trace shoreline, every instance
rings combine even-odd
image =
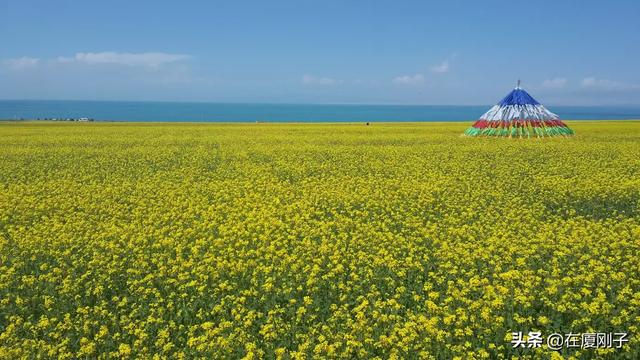
[[[351,121],[254,121],[181,121],[177,120],[173,121],[147,121],[125,120],[93,120],[89,121],[67,120],[63,120],[11,119],[0,119],[0,124],[15,123],[19,124],[30,123],[53,124],[71,123],[76,124],[207,124],[230,125],[366,125],[408,125],[431,124],[468,124],[477,121],[477,119],[449,121]],[[574,119],[568,120],[562,119],[563,122],[579,123],[584,122],[590,123],[605,122],[609,123],[614,122],[640,122],[640,119]]]

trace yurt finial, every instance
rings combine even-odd
[[[538,137],[567,136],[575,134],[572,130],[560,120],[559,116],[551,112],[520,87],[520,80],[518,80],[517,87],[497,104],[484,114],[469,128],[465,131],[463,135],[472,136],[517,137],[523,138]]]

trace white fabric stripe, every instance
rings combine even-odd
[[[507,120],[505,121],[516,120],[558,120],[559,116],[549,111],[542,105],[532,105],[528,104],[526,105],[513,105],[503,106],[495,105],[479,118],[482,120],[496,121]]]

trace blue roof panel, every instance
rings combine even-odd
[[[524,90],[520,88],[516,88],[512,91],[504,98],[497,104],[501,106],[514,105],[539,105],[540,103],[536,100]]]

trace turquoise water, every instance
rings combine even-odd
[[[253,104],[167,102],[82,101],[0,100],[0,119],[80,118],[85,117],[101,120],[147,122],[151,121],[200,122],[371,122],[469,121],[475,120],[492,105],[470,106],[370,105]],[[563,119],[640,119],[640,107],[596,107],[550,106],[550,110],[558,114]]]

